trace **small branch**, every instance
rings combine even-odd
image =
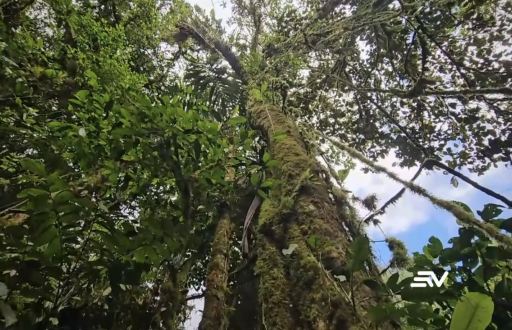
[[[0,215],[7,213],[12,210],[20,206],[21,206],[27,202],[28,202],[28,199],[26,199],[14,205],[9,207],[9,205],[11,205],[15,203],[8,204],[6,208],[5,209],[0,211]]]
[[[417,142],[397,120],[381,106],[371,98],[368,98],[370,102],[375,105],[378,110],[383,113],[386,118],[402,132],[415,148],[419,149],[424,155],[426,157],[428,157],[428,151]]]
[[[392,266],[391,262],[389,265],[382,270],[379,274],[379,276],[381,276],[389,270]]]
[[[510,208],[512,208],[512,201],[501,195],[491,190],[480,185],[459,172],[454,170],[442,163],[436,160],[428,159],[424,163],[430,162],[453,175],[459,178],[472,186],[488,195],[497,199],[501,201],[506,204]]]
[[[204,297],[205,295],[205,294],[203,291],[202,293],[196,294],[190,296],[185,298],[185,301],[189,301],[197,299],[200,299]]]
[[[378,93],[391,94],[405,99],[409,99],[416,98],[420,96],[473,96],[495,94],[512,95],[512,88],[508,87],[499,87],[497,88],[488,88],[472,89],[450,90],[424,90],[421,94],[417,95],[408,91],[397,89],[390,89],[388,90],[376,88],[360,89],[355,89],[362,92]]]
[[[210,48],[215,50],[221,54],[241,81],[243,86],[247,86],[249,82],[248,77],[239,59],[230,48],[226,45],[210,36],[204,31],[200,31],[197,27],[187,23],[183,22],[175,25],[180,31],[184,35],[192,37],[196,42],[202,46]]]

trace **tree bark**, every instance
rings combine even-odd
[[[227,206],[221,206],[220,211],[220,220],[217,226],[212,246],[211,260],[208,266],[206,282],[205,301],[202,320],[199,325],[199,330],[220,330],[224,329],[227,317],[226,314],[226,302],[229,266],[229,253],[231,232],[233,228]]]
[[[367,274],[351,274],[347,270],[346,259],[351,237],[341,224],[351,219],[340,219],[333,201],[330,196],[331,186],[326,173],[314,157],[307,152],[306,146],[296,125],[277,108],[271,105],[257,104],[251,107],[252,123],[254,128],[260,130],[267,140],[272,158],[279,162],[279,169],[273,173],[274,178],[279,180],[279,187],[271,192],[270,198],[264,201],[260,214],[258,228],[258,258],[256,270],[260,277],[259,290],[259,297],[262,308],[262,329],[288,329],[341,330],[348,329],[353,324],[364,329],[370,324],[365,314],[373,299],[371,290],[363,284],[354,289],[354,283],[359,283]],[[292,243],[297,245],[291,254],[285,256],[282,250],[288,248]],[[273,140],[272,136],[278,132],[286,132],[287,137]],[[308,242],[308,238],[313,237],[321,243],[313,247]],[[348,280],[341,284],[333,275],[344,275]]]

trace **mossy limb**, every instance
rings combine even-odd
[[[206,283],[205,302],[202,319],[199,325],[199,330],[219,330],[224,329],[226,317],[226,300],[229,265],[229,246],[231,233],[233,227],[227,209],[221,213],[213,242],[211,254],[211,260],[208,265]]]

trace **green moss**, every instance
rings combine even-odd
[[[260,208],[260,213],[258,219],[258,223],[260,226],[266,223],[269,223],[276,222],[276,219],[278,211],[278,205],[271,200],[269,199],[265,199],[267,200],[264,200]]]
[[[299,245],[290,258],[292,279],[294,289],[292,297],[293,301],[300,313],[301,317],[301,322],[309,326],[306,328],[317,329],[337,329],[348,322],[352,319],[350,312],[352,308],[351,303],[345,289],[329,273],[315,256],[313,252],[304,240],[297,226],[292,226],[289,231],[290,240]]]
[[[216,330],[223,329],[225,325],[227,309],[226,306],[226,298],[228,291],[228,275],[229,265],[228,254],[232,225],[228,213],[223,213],[217,226],[212,248],[211,256],[212,258],[208,265],[206,281],[205,303],[202,320],[199,325],[199,330]]]
[[[257,269],[260,275],[260,296],[264,305],[263,309],[272,326],[267,325],[266,329],[279,329],[293,325],[285,322],[278,315],[290,315],[288,304],[298,311],[296,322],[297,328],[317,330],[346,329],[348,323],[352,323],[351,329],[365,329],[367,320],[355,316],[365,315],[359,306],[367,307],[361,301],[371,302],[371,293],[363,286],[359,286],[354,294],[355,305],[349,296],[350,289],[349,282],[341,283],[332,276],[344,273],[349,279],[345,265],[350,236],[343,227],[341,221],[349,221],[350,212],[345,212],[340,220],[338,210],[329,197],[331,186],[321,176],[322,168],[311,154],[309,155],[296,126],[277,109],[271,106],[257,105],[251,111],[254,126],[266,134],[272,158],[278,160],[280,167],[273,177],[281,182],[279,188],[272,192],[272,202],[266,200],[262,206],[259,223],[260,231]],[[269,237],[262,235],[264,227],[269,227],[275,232],[279,232],[283,244],[287,246],[293,243],[298,245],[291,255],[284,257],[280,251],[269,243]],[[311,249],[307,243],[307,238],[313,235],[328,243]],[[287,137],[277,140],[270,138],[277,132],[287,132]],[[352,284],[358,283],[365,276],[361,274],[354,274]],[[285,277],[287,269],[290,278]],[[358,311],[354,314],[354,304]],[[286,299],[285,305],[282,299]]]
[[[290,296],[291,291],[290,284],[285,273],[285,264],[283,258],[282,252],[277,249],[267,242],[266,238],[260,234],[258,237],[258,259],[255,268],[255,273],[260,277],[259,286],[259,298],[261,305],[261,318],[263,329],[274,330],[296,330],[292,314]]]

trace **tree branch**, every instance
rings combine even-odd
[[[359,89],[355,89],[362,92],[376,93],[391,94],[402,98],[409,99],[416,98],[420,96],[469,96],[486,95],[493,94],[512,95],[512,88],[508,87],[499,87],[497,88],[487,88],[473,89],[451,90],[425,90],[421,93],[419,95],[411,92],[398,89],[391,89],[387,90],[378,88]]]

